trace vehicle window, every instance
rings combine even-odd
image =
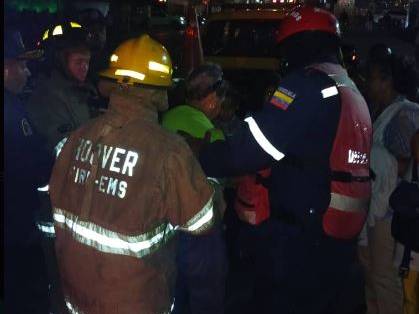
[[[205,55],[219,56],[252,57],[277,57],[277,46],[275,38],[279,26],[280,20],[233,20],[231,21],[217,21],[209,22],[203,36],[203,47]]]

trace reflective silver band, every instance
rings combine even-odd
[[[46,185],[41,187],[38,187],[37,190],[39,192],[44,192],[48,194],[49,194],[49,184]]]
[[[243,120],[248,123],[249,129],[256,141],[264,151],[270,155],[276,160],[278,161],[286,156],[275,147],[272,144],[266,137],[261,130],[256,122],[253,117],[249,117]]]
[[[332,86],[327,88],[326,88],[321,91],[323,98],[327,98],[338,95],[339,94],[338,90],[336,86]]]
[[[220,181],[216,178],[211,177],[207,177],[207,179],[211,184],[220,185],[221,185]]]
[[[356,213],[363,212],[367,212],[369,204],[369,200],[368,198],[366,199],[356,198],[335,193],[331,193],[331,199],[329,207],[339,210],[343,211],[352,212],[358,212]]]
[[[37,222],[36,224],[39,230],[47,237],[54,238],[55,236],[55,231],[54,224],[51,222]]]
[[[74,239],[79,242],[102,252],[130,256],[140,258],[153,252],[159,248],[171,238],[176,228],[167,223],[162,224],[151,231],[146,233],[134,236],[128,236],[104,228],[94,223],[80,220],[78,216],[58,208],[54,208],[54,220],[57,226],[71,232]]]
[[[54,149],[56,156],[57,159],[60,154],[62,149],[67,140],[67,137],[63,138],[60,142],[58,142]]]
[[[199,212],[193,217],[183,226],[179,227],[180,230],[193,233],[199,233],[211,227],[213,223],[214,210],[213,209],[213,194],[200,212]]]
[[[338,88],[343,87],[351,88],[353,90],[359,93],[359,91],[355,83],[350,79],[348,75],[342,75],[332,74],[328,74],[329,77],[333,80],[334,80]]]
[[[82,311],[78,310],[76,306],[71,303],[70,302],[68,299],[69,298],[65,298],[65,302],[68,310],[70,314],[85,314]]]
[[[70,314],[86,314],[77,308],[74,304],[71,303],[67,297],[65,299],[66,306]],[[169,314],[173,312],[174,307],[174,303],[172,303],[172,304],[169,311],[162,313],[163,314]]]

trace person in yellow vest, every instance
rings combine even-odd
[[[208,63],[200,66],[190,73],[186,81],[186,103],[175,107],[164,114],[162,122],[163,127],[173,132],[184,132],[193,137],[198,138],[204,138],[207,131],[211,133],[210,141],[223,140],[224,136],[223,132],[215,127],[212,121],[221,113],[221,105],[227,92],[227,84],[223,79],[223,72],[219,65]]]
[[[214,226],[206,236],[196,236],[186,233],[180,233],[177,257],[178,275],[176,284],[174,309],[172,313],[213,314],[224,313],[225,282],[227,270],[227,264],[226,247],[222,225],[220,222]],[[162,126],[172,132],[186,135],[195,138],[203,138],[207,136],[211,142],[224,139],[224,133],[215,127],[212,121],[218,116],[221,110],[221,106],[227,91],[228,85],[223,79],[223,72],[217,64],[203,64],[192,71],[186,80],[186,104],[175,107],[164,114],[162,121]],[[223,202],[222,189],[218,186],[215,202]]]
[[[178,230],[195,234],[205,233],[212,226],[214,218],[213,203],[214,190],[188,146],[183,139],[164,130],[158,124],[157,111],[168,110],[167,91],[172,82],[172,66],[170,57],[166,49],[146,34],[122,43],[111,56],[109,68],[99,75],[114,81],[114,87],[111,91],[109,109],[105,114],[89,122],[70,135],[57,159],[50,182],[50,193],[55,224],[57,257],[66,306],[70,313],[168,313],[172,307],[175,272],[174,234]]]

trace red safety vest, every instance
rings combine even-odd
[[[239,218],[243,221],[253,225],[257,225],[269,218],[270,212],[269,194],[265,182],[271,173],[271,169],[265,169],[254,175],[248,175],[239,177],[238,180],[237,192],[234,206]]]
[[[366,102],[346,72],[341,66],[329,63],[315,65],[310,67],[325,73],[335,81],[341,102],[341,110],[339,123],[330,158],[330,167],[332,171],[331,194],[331,199],[329,207],[323,217],[323,230],[329,236],[340,239],[352,239],[358,236],[366,220],[371,193],[371,186],[369,172],[370,153],[372,138],[372,128],[370,116]],[[322,97],[328,97],[324,93]]]

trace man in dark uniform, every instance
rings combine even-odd
[[[327,11],[311,7],[304,7],[293,12],[282,22],[278,37],[281,57],[287,65],[287,72],[271,99],[266,103],[262,111],[244,120],[248,123],[225,142],[217,142],[204,146],[200,152],[200,162],[207,175],[213,177],[235,176],[252,173],[270,167],[272,171],[269,184],[271,218],[259,226],[266,236],[261,246],[259,259],[256,263],[257,282],[254,313],[352,313],[355,295],[345,290],[351,285],[354,260],[356,256],[356,238],[365,220],[370,191],[368,176],[371,124],[366,103],[340,64],[339,30],[336,18]],[[358,289],[362,299],[362,283],[360,279]]]
[[[48,287],[45,266],[42,253],[39,234],[34,222],[34,217],[39,207],[37,192],[37,187],[45,185],[53,163],[43,149],[45,144],[34,132],[28,119],[23,105],[18,96],[22,91],[30,74],[25,62],[30,59],[35,59],[41,56],[42,51],[25,51],[20,32],[6,30],[4,34],[4,203],[5,269],[5,313],[48,313]]]

